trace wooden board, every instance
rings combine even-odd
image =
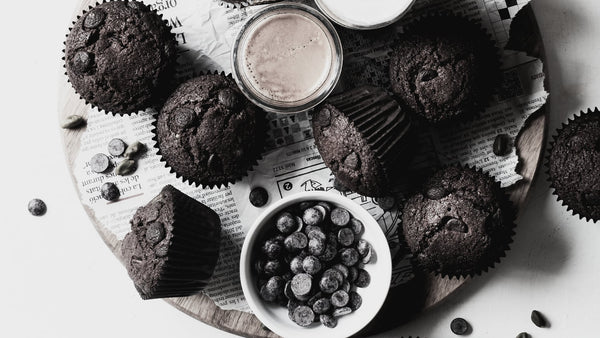
[[[386,331],[407,321],[449,297],[457,288],[465,284],[469,279],[448,279],[426,274],[419,275],[407,284],[391,289],[386,302],[377,316],[359,335],[366,335]],[[238,311],[224,311],[217,307],[207,296],[201,294],[189,297],[166,299],[167,302],[179,310],[203,322],[225,331],[244,336],[278,337],[262,325],[254,315]],[[532,183],[541,161],[545,143],[548,106],[547,104],[530,118],[516,140],[517,150],[520,160],[518,170],[524,179],[510,188],[511,200],[518,206],[523,206]],[[519,38],[510,40],[507,46],[512,49],[524,51],[533,56],[544,59],[544,50],[534,14],[529,5],[522,9],[518,16],[514,18],[511,30],[516,29],[519,33],[510,35]],[[72,114],[87,115],[87,108],[62,75],[59,80],[59,103],[58,112],[60,121]],[[63,142],[67,162],[74,184],[76,183],[73,171],[80,146],[80,142],[84,129],[75,131],[62,130]],[[122,261],[120,254],[120,243],[114,235],[100,225],[91,208],[84,206],[94,226],[108,247]],[[96,0],[82,0],[80,8],[75,9],[74,18],[90,5],[94,4]],[[543,68],[546,75],[546,90],[549,91],[547,69]],[[414,304],[410,307],[397,305],[400,300],[404,304]]]

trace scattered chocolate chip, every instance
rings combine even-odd
[[[193,124],[195,115],[193,109],[186,107],[181,107],[174,111],[172,119],[173,119],[173,124],[178,130],[182,130],[189,127]]]
[[[461,318],[456,318],[451,321],[450,327],[452,332],[457,335],[464,335],[468,333],[469,331],[469,325],[467,321],[465,319]]]
[[[526,332],[522,332],[518,334],[516,338],[531,338],[531,335]]]
[[[45,214],[47,210],[47,207],[45,203],[40,199],[32,199],[28,204],[28,211],[34,216],[41,216]]]
[[[109,157],[104,154],[100,153],[95,155],[94,155],[90,161],[90,167],[93,172],[98,173],[104,173],[110,168],[111,164]]]
[[[382,209],[385,211],[388,211],[393,209],[396,203],[395,199],[394,198],[390,196],[391,197],[386,197],[376,198],[375,201],[380,207]]]
[[[496,136],[496,137],[493,144],[493,153],[498,156],[503,156],[507,155],[512,151],[511,140],[510,136],[506,134],[500,134]]]
[[[426,197],[432,200],[439,200],[445,197],[447,194],[446,190],[442,187],[429,187],[425,193]]]
[[[110,182],[105,182],[101,187],[101,197],[106,200],[109,201],[113,201],[118,199],[120,195],[120,192],[118,188],[114,183]]]
[[[352,170],[356,170],[359,168],[360,164],[359,157],[356,153],[353,152],[350,154],[343,160],[344,166]]]
[[[134,160],[129,159],[125,159],[119,163],[115,169],[115,174],[121,176],[126,176],[134,173],[137,169],[137,162]]]
[[[99,27],[103,22],[106,17],[106,13],[101,9],[96,8],[88,12],[83,21],[83,27],[89,29],[93,29]]]
[[[157,244],[164,239],[166,234],[165,231],[163,224],[159,222],[153,222],[147,227],[146,234],[146,240],[149,244],[153,246]]]
[[[225,88],[225,89],[220,90],[218,94],[218,98],[219,102],[225,106],[227,108],[231,110],[236,110],[238,109],[241,102],[238,93],[236,93],[233,89],[229,88]]]
[[[169,244],[167,243],[164,243],[157,245],[154,250],[155,254],[159,257],[164,257],[167,255],[168,251]]]
[[[80,128],[86,125],[86,120],[83,116],[77,115],[70,115],[65,118],[61,124],[62,129],[72,129],[72,130]]]
[[[267,204],[269,197],[268,193],[265,188],[259,187],[254,187],[256,188],[252,189],[249,195],[249,200],[252,205],[258,208],[265,206]]]
[[[94,55],[85,51],[80,50],[74,54],[72,62],[73,64],[73,69],[76,73],[80,74],[84,74],[88,72],[92,69],[94,62]]]
[[[124,157],[128,158],[129,159],[134,159],[140,156],[145,152],[147,148],[146,148],[145,144],[138,141],[134,142],[128,146],[124,153]]]
[[[331,114],[330,110],[325,108],[318,111],[315,117],[315,124],[318,126],[322,127],[326,127],[330,125],[331,121]]]
[[[533,310],[531,314],[531,319],[534,324],[538,327],[542,328],[547,326],[547,321],[543,315],[538,311],[537,310]]]
[[[341,192],[350,192],[350,189],[345,186],[339,179],[335,178],[333,182],[333,188]]]
[[[438,77],[438,73],[436,70],[428,69],[423,69],[418,73],[417,77],[417,81],[420,82],[427,82],[432,80]]]
[[[113,138],[108,144],[108,150],[109,154],[115,156],[119,156],[123,155],[125,151],[127,146],[123,140],[118,138]]]

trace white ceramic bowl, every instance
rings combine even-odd
[[[315,191],[296,194],[285,198],[273,204],[261,214],[252,226],[246,237],[241,251],[240,268],[241,283],[245,297],[251,309],[261,322],[278,335],[285,337],[347,337],[356,333],[366,326],[376,315],[385,301],[390,286],[392,269],[390,250],[385,235],[374,218],[363,208],[353,201],[334,192],[323,192]],[[361,237],[369,242],[374,250],[376,259],[363,267],[371,275],[371,284],[365,288],[358,288],[357,291],[362,298],[362,306],[355,312],[338,318],[338,324],[336,328],[328,328],[318,322],[306,328],[299,326],[289,319],[287,308],[276,304],[263,301],[256,286],[257,275],[253,267],[254,258],[258,254],[261,236],[266,230],[268,226],[273,226],[272,219],[283,209],[297,203],[310,200],[325,201],[333,205],[345,208],[364,225],[364,231]]]
[[[397,21],[405,15],[410,9],[416,0],[319,0],[315,0],[317,6],[329,19],[342,26],[347,28],[361,30],[368,30],[381,28],[389,25]]]

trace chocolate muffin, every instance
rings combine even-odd
[[[596,221],[600,220],[600,177],[598,169],[600,162],[600,111],[596,107],[593,111],[589,109],[562,126],[559,130],[552,143],[547,164],[551,185],[554,189],[554,194],[575,214],[582,218]]]
[[[362,87],[331,97],[326,102],[318,107],[313,114],[312,125],[316,144],[325,163],[344,186],[363,195],[376,197],[389,195],[394,178],[402,176],[400,162],[407,159],[412,139],[410,118],[403,112],[398,103],[381,88],[371,87]]]
[[[97,5],[81,15],[70,30],[65,43],[65,67],[68,78],[76,92],[89,103],[106,112],[123,115],[137,112],[162,103],[171,89],[171,77],[174,73],[176,57],[176,41],[168,26],[157,13],[141,2],[135,1],[110,1]]]
[[[402,217],[404,238],[417,264],[426,270],[446,276],[457,277],[478,274],[494,266],[509,248],[514,232],[515,209],[494,179],[488,175],[474,169],[451,166],[436,172],[426,181],[421,189],[408,199],[404,207]]]
[[[131,222],[131,231],[125,237],[122,243],[121,251],[128,273],[141,297],[146,299],[187,296],[202,290],[208,283],[213,273],[219,254],[221,224],[218,216],[214,211],[167,184],[159,194],[147,204],[136,211]]]
[[[263,150],[266,137],[266,124],[265,113],[247,100],[240,91],[232,78],[223,74],[210,74],[200,76],[187,81],[179,86],[167,101],[158,116],[155,129],[157,145],[162,158],[177,176],[196,184],[208,187],[226,185],[239,179],[247,173],[256,162]]]
[[[392,91],[399,96],[408,107],[428,121],[434,123],[453,120],[461,116],[467,118],[485,108],[491,98],[492,94],[500,79],[499,63],[495,45],[479,26],[463,18],[452,16],[433,16],[421,20],[408,28],[406,33],[401,35],[392,53],[390,64],[390,77]]]

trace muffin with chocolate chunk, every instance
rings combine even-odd
[[[596,107],[593,111],[589,109],[570,120],[560,128],[552,143],[547,164],[549,176],[554,193],[572,212],[582,218],[596,222],[600,219],[600,175],[598,175],[598,165],[600,161],[600,111]]]
[[[486,107],[491,99],[492,94],[500,79],[499,60],[495,46],[480,26],[463,18],[452,16],[433,16],[421,20],[408,27],[407,31],[400,36],[391,56],[390,71],[391,88],[411,110],[432,123],[444,122],[472,116]]]
[[[400,164],[409,159],[412,138],[410,117],[400,108],[398,103],[381,88],[365,86],[331,97],[318,107],[313,114],[312,125],[316,144],[325,164],[330,168],[335,176],[346,188],[367,196],[388,196],[393,183],[402,176],[403,169]]]
[[[232,78],[223,74],[208,74],[191,79],[180,85],[169,98],[157,118],[155,131],[157,144],[163,161],[179,176],[192,183],[208,187],[226,185],[235,181],[246,175],[260,156],[266,139],[266,122],[265,113],[247,100],[240,91]]]
[[[134,113],[148,108],[157,106],[165,100],[166,94],[171,91],[171,77],[174,73],[176,57],[176,40],[169,27],[159,14],[139,1],[111,1],[99,4],[83,13],[74,24],[66,38],[64,56],[67,76],[75,91],[87,102],[106,112],[123,115]]]
[[[171,186],[167,184],[159,194],[147,204],[136,211],[131,222],[131,229],[122,242],[121,251],[127,271],[142,299],[188,296],[202,290],[208,283],[213,273],[219,254],[221,225],[219,217],[214,211]]]
[[[504,256],[512,240],[514,226],[515,210],[497,182],[490,176],[475,169],[452,166],[440,170],[432,175],[425,183],[422,188],[409,198],[404,207],[402,217],[402,227],[404,238],[418,265],[427,270],[446,276],[458,277],[479,274],[491,267]]]

